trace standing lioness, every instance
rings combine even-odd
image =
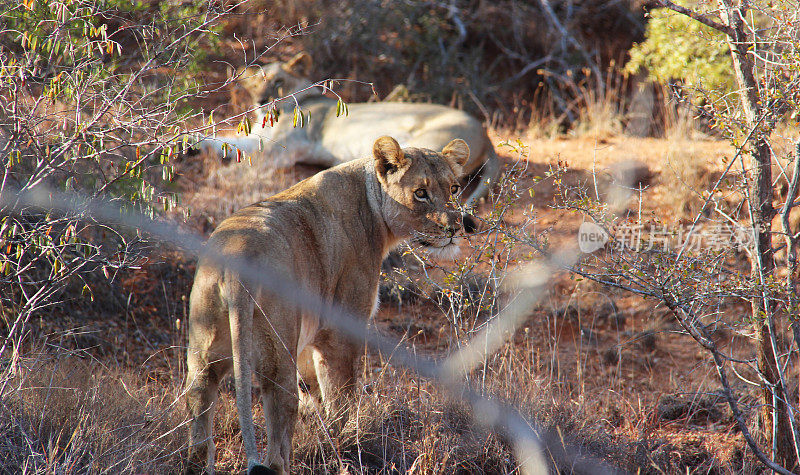
[[[467,232],[475,228],[474,221],[451,208],[462,166],[469,159],[469,148],[461,138],[451,141],[440,153],[424,149],[402,149],[392,137],[381,137],[373,144],[373,158],[360,159],[328,169],[266,200],[243,209],[222,222],[210,237],[208,245],[216,253],[272,268],[322,297],[366,318],[376,309],[380,265],[387,252],[407,237],[426,247],[446,253],[457,252],[456,234],[463,226]],[[239,277],[236,270],[219,264],[220,259],[200,258],[190,299],[187,400],[191,418],[191,460],[213,470],[212,418],[220,380],[232,366],[236,381],[236,403],[250,472],[289,472],[292,434],[298,408],[298,356],[306,384],[319,388],[326,413],[335,413],[340,396],[352,391],[361,345],[344,338],[314,315],[304,314],[297,306]],[[267,433],[267,468],[260,465],[251,410],[251,378],[253,374],[260,380]]]

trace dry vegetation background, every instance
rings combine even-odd
[[[314,57],[313,79],[350,78],[373,83],[372,88],[353,82],[342,83],[338,92],[349,101],[380,101],[392,92],[395,99],[441,103],[464,109],[485,120],[506,171],[495,196],[475,210],[494,231],[471,237],[457,263],[430,261],[408,249],[404,267],[384,273],[381,310],[370,325],[423,355],[449,355],[482,329],[514,295],[504,284],[508,272],[561,246],[572,246],[586,214],[576,211],[575,193],[616,181],[619,163],[634,164],[633,194],[623,211],[624,218],[649,220],[676,228],[689,224],[702,209],[705,197],[737,150],[664,87],[623,71],[632,43],[644,40],[646,2],[634,0],[545,1],[355,1],[284,0],[247,2],[230,9],[194,46],[204,52],[189,72],[201,85],[187,107],[222,118],[240,114],[252,105],[246,91],[228,80],[238,67],[287,59],[302,50]],[[99,260],[89,271],[67,280],[47,305],[31,310],[20,325],[18,303],[26,291],[7,294],[0,308],[0,373],[0,472],[88,473],[180,473],[188,430],[182,391],[188,300],[195,260],[167,247],[130,235],[125,248],[136,255],[123,263]],[[748,448],[722,393],[719,378],[705,353],[660,302],[563,272],[556,273],[548,290],[497,352],[469,374],[469,386],[510,404],[568,444],[572,453],[547,452],[552,468],[570,474],[570,454],[590,454],[623,471],[647,473],[759,473],[764,470]],[[294,469],[299,473],[517,473],[519,466],[511,441],[476,424],[467,404],[447,396],[436,384],[392,363],[392,355],[367,351],[354,414],[342,433],[332,439],[312,416],[300,420],[294,447]],[[205,235],[234,209],[263,198],[318,171],[301,165],[288,170],[175,153],[173,178],[155,190],[180,200],[161,215]],[[245,468],[232,384],[224,384],[215,423],[218,471],[235,474]],[[747,300],[730,298],[719,305],[713,333],[716,343],[740,359],[754,358]],[[756,425],[758,390],[738,380],[733,385],[749,425]],[[150,1],[134,14],[106,17],[120,32],[169,3]],[[779,129],[773,142],[778,156],[789,155],[798,130],[787,125]],[[790,397],[797,403],[797,368],[787,371]],[[746,272],[748,262],[742,255],[731,255],[729,266]],[[786,352],[795,351],[788,326],[779,331]],[[51,79],[44,65],[29,82],[46,85]],[[121,34],[124,51],[135,51],[137,37]],[[180,76],[180,66],[169,64],[155,74]],[[139,158],[139,146],[118,151],[126,159]],[[185,122],[194,128],[209,117],[188,115]],[[101,240],[117,231],[100,229],[89,236]],[[742,198],[733,190],[724,197],[733,204]],[[6,1],[7,12],[22,6]]]

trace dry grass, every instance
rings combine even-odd
[[[292,168],[280,168],[263,160],[243,161],[238,163],[234,160],[222,160],[207,153],[194,157],[189,157],[183,165],[185,177],[181,183],[185,187],[183,203],[185,209],[199,211],[193,219],[195,225],[200,224],[202,230],[209,233],[224,218],[241,208],[264,199],[319,171],[319,168],[311,166],[299,166]]]
[[[704,407],[671,410],[678,415],[662,420],[658,408],[661,395],[714,391],[712,376],[685,336],[674,335],[667,320],[652,322],[647,302],[637,302],[584,283],[577,285],[560,278],[548,300],[532,311],[528,323],[469,377],[474,387],[519,407],[523,414],[561,436],[580,450],[627,469],[646,468],[645,473],[676,473],[703,468],[721,471],[741,469],[746,460],[739,437],[730,431],[730,421],[724,414],[709,424],[693,416]],[[59,357],[24,361],[4,392],[0,460],[6,469],[23,467],[30,472],[174,473],[181,470],[181,451],[186,438],[183,401],[175,402],[181,376],[161,382],[149,381],[137,374],[141,369],[112,370],[70,354]],[[513,473],[518,464],[508,441],[481,429],[463,403],[448,398],[433,383],[392,365],[388,355],[367,355],[364,375],[360,380],[352,416],[341,433],[326,435],[318,418],[306,415],[298,423],[294,446],[297,473],[333,473],[345,466],[353,473]],[[218,468],[223,474],[242,470],[244,461],[232,387],[224,382],[215,424]],[[425,300],[406,306],[403,316],[413,318],[421,329],[449,326]],[[427,330],[408,335],[404,344],[425,352],[448,347],[449,336],[436,341],[423,338]],[[389,321],[399,318],[395,309],[385,308],[375,323],[390,334]],[[569,473],[569,466],[558,453],[550,462]],[[263,436],[263,423],[257,406],[256,417]]]
[[[38,357],[20,359],[4,372],[0,411],[0,473],[176,473],[181,471],[181,451],[185,437],[183,411],[174,386],[148,381],[132,370],[113,370],[74,354],[62,353],[55,356],[42,354]]]
[[[417,473],[467,472],[474,473],[506,473],[514,469],[514,463],[510,448],[495,436],[476,427],[467,409],[461,404],[447,400],[434,385],[404,371],[392,367],[367,364],[372,370],[363,381],[354,406],[354,414],[338,437],[334,437],[337,446],[334,450],[318,419],[312,415],[304,417],[298,429],[295,457],[298,471],[316,473],[331,473],[338,469],[340,461],[357,473],[380,473],[394,471]]]
[[[339,434],[330,433],[327,424],[316,414],[306,414],[298,420],[294,440],[294,472],[299,473],[340,473],[344,467],[350,473],[513,473],[519,468],[509,441],[482,429],[464,403],[449,398],[435,384],[386,362],[379,354],[366,357],[366,372],[359,385],[348,422]],[[478,374],[474,375],[476,385],[483,381],[485,394],[494,394],[519,407],[523,414],[540,423],[543,430],[556,432],[575,448],[608,461],[629,464],[624,452],[616,446],[605,427],[567,404],[558,403],[549,386],[525,368],[530,356],[513,345],[504,346],[503,353],[512,352],[519,371],[510,370],[508,359],[499,358],[485,369],[491,374],[487,381]],[[243,456],[233,393],[229,388],[222,391],[214,429],[217,439],[217,470],[225,473],[243,469]],[[560,452],[548,456],[552,466],[568,470],[568,463]],[[259,403],[256,404],[257,435],[264,435]]]

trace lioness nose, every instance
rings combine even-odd
[[[462,217],[463,227],[465,232],[470,234],[475,233],[478,229],[478,225],[474,218],[470,215],[466,213],[462,213]]]
[[[447,236],[452,238],[461,228],[461,225],[457,220],[445,227],[445,229]]]

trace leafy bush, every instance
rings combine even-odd
[[[665,84],[676,80],[690,88],[698,88],[708,91],[732,90],[734,86],[734,79],[730,53],[723,34],[685,16],[663,9],[655,9],[650,13],[643,42],[634,45],[630,51],[630,59],[626,66],[626,70],[633,73],[644,72],[653,80]]]
[[[7,7],[0,17],[0,160],[2,167],[0,214],[0,329],[17,336],[32,313],[40,313],[57,302],[62,288],[73,279],[101,269],[106,277],[136,262],[141,248],[140,236],[111,229],[80,217],[80,210],[69,212],[43,211],[19,201],[15,195],[44,188],[117,201],[122,208],[134,208],[152,214],[173,208],[178,198],[171,184],[174,175],[173,160],[187,143],[186,126],[195,114],[188,106],[199,91],[191,73],[198,68],[203,51],[214,47],[213,29],[222,12],[210,11],[204,6],[183,3],[73,0],[26,0]],[[81,298],[92,298],[92,290],[85,279]],[[14,338],[8,338],[0,348],[0,357]]]

